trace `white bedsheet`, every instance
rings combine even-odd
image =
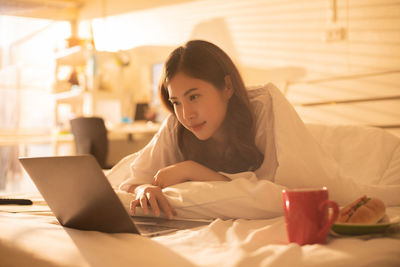
[[[353,266],[400,266],[400,228],[389,237],[380,236],[359,238],[338,238],[329,236],[327,245],[310,245],[300,246],[294,243],[288,244],[283,217],[264,220],[225,220],[217,219],[208,226],[187,230],[180,231],[173,234],[148,239],[134,234],[109,234],[91,231],[83,231],[60,227],[53,216],[0,213],[0,266],[100,266],[235,266],[280,266]],[[400,207],[392,207],[387,211],[391,214],[400,214]]]

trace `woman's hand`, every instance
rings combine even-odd
[[[189,181],[190,166],[189,161],[185,161],[160,169],[153,178],[152,183],[152,185],[158,186],[162,188],[181,183],[188,181]]]
[[[162,192],[160,187],[148,184],[144,184],[136,187],[135,189],[136,193],[136,199],[131,202],[130,207],[133,216],[135,213],[136,206],[140,206],[145,214],[149,214],[149,204],[155,216],[159,216],[161,210],[165,213],[170,220],[176,213],[174,209],[170,206],[168,201]]]
[[[152,185],[158,186],[162,188],[181,183],[188,181],[230,181],[230,179],[217,172],[214,171],[200,164],[193,161],[184,161],[179,163],[169,166],[159,170],[153,178]]]

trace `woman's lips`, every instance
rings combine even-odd
[[[203,126],[204,126],[206,122],[204,120],[204,122],[197,124],[189,126],[191,127],[189,128],[193,131],[197,131],[201,130]]]

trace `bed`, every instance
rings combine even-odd
[[[327,245],[310,245],[300,246],[294,243],[288,243],[286,236],[284,220],[281,216],[272,219],[248,220],[244,219],[228,220],[216,219],[210,225],[188,230],[184,230],[168,235],[156,237],[151,239],[132,234],[110,234],[64,228],[56,223],[54,216],[42,214],[10,213],[1,212],[0,217],[0,260],[1,266],[400,266],[400,228],[393,227],[386,233],[353,237],[328,235]],[[387,211],[391,214],[400,214],[400,207],[390,207]]]
[[[400,139],[384,130],[372,127],[304,124],[293,109],[279,92],[271,89],[274,110],[276,146],[279,165],[274,183],[255,179],[251,175],[232,178],[232,182],[190,182],[164,189],[164,193],[176,209],[180,217],[214,218],[209,225],[152,238],[147,238],[133,234],[109,234],[93,231],[83,231],[61,227],[38,195],[34,206],[23,212],[11,212],[3,207],[0,213],[0,266],[7,266],[400,266]],[[341,235],[331,231],[326,244],[320,244],[300,246],[287,240],[285,224],[282,209],[281,188],[327,186],[331,197],[342,205],[364,194],[381,198],[387,205],[388,227],[378,233],[366,233],[362,235]],[[122,160],[107,175],[122,202],[127,208],[134,195],[118,191],[118,184],[129,176],[129,165],[137,155],[132,154]]]

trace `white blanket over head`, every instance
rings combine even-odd
[[[330,198],[343,205],[363,195],[380,198],[389,206],[400,205],[400,139],[380,129],[362,127],[358,126],[339,126],[305,125],[291,105],[276,87],[270,84],[263,87],[271,94],[274,125],[274,133],[276,153],[278,164],[273,182],[266,180],[258,180],[254,173],[248,172],[233,174],[225,174],[233,180],[229,182],[188,182],[165,188],[163,192],[172,206],[176,209],[179,217],[204,218],[231,218],[264,219],[282,215],[281,189],[286,188],[313,188],[325,186],[329,189]],[[138,154],[132,154],[119,162],[107,175],[112,185],[117,186],[126,179],[135,180],[131,177],[130,166]],[[126,207],[135,196],[124,192],[119,192],[119,196]]]

